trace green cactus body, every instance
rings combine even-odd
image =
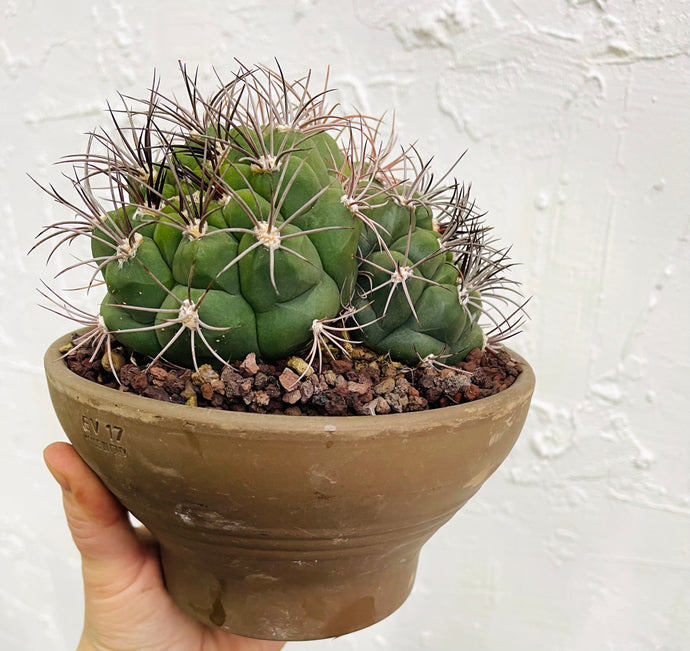
[[[148,328],[142,329],[146,326],[133,318],[134,312],[117,304],[110,294],[106,294],[101,304],[100,313],[109,331],[118,332],[118,340],[125,346],[142,354],[154,357],[160,352],[161,346],[155,331]]]
[[[375,321],[362,329],[363,341],[377,352],[388,353],[395,359],[412,364],[429,355],[439,356],[452,363],[460,362],[474,347],[484,347],[483,335],[472,314],[461,303],[458,292],[458,269],[447,262],[446,252],[441,247],[439,233],[433,230],[433,222],[426,209],[401,205],[390,197],[384,204],[362,212],[379,226],[377,235],[370,230],[361,238],[360,251],[369,252],[361,266],[360,285],[371,287],[374,291],[364,294],[359,303],[362,309],[358,322],[362,324]]]
[[[254,153],[249,141],[257,148],[260,139],[252,130],[237,134],[222,166],[227,196],[209,201],[195,223],[186,207],[201,189],[186,182],[169,195],[156,223],[139,229],[148,233],[125,260],[116,257],[102,267],[109,293],[107,306],[101,309],[107,327],[124,343],[135,350],[150,355],[165,350],[166,359],[182,364],[189,359],[194,328],[198,328],[193,346],[195,359],[207,361],[238,359],[252,351],[269,360],[297,353],[310,339],[313,320],[334,318],[340,310],[342,293],[353,293],[357,272],[356,252],[362,224],[340,201],[343,191],[334,172],[327,169],[333,158],[331,138],[320,132],[309,135],[272,130],[268,136],[275,151],[293,147],[297,150],[284,156],[272,171],[247,162]],[[198,145],[194,154],[177,153],[174,158],[182,168],[169,177],[203,179],[210,166],[199,156]],[[105,234],[94,239],[93,256],[117,255],[116,237]],[[115,234],[137,233],[128,207],[127,218],[117,214],[111,217]],[[198,322],[182,320],[181,311],[185,298],[195,305],[198,300]],[[135,324],[154,325],[154,330],[136,329]],[[156,332],[157,352],[151,332]],[[238,143],[247,145],[243,152]]]
[[[250,305],[238,294],[230,294],[222,290],[213,290],[191,289],[185,285],[176,285],[161,305],[156,321],[157,328],[156,333],[160,349],[170,346],[166,351],[166,357],[172,361],[181,365],[188,364],[191,349],[198,363],[216,363],[217,358],[212,352],[222,359],[241,358],[258,349],[256,319]],[[198,318],[201,324],[198,328],[183,327],[178,323],[171,323],[170,315],[179,315],[184,312],[188,301],[198,305]]]
[[[137,243],[131,247],[131,257],[113,260],[105,266],[103,275],[112,299],[118,304],[132,308],[132,317],[137,321],[148,324],[154,320],[155,314],[144,310],[139,310],[135,308],[150,308],[161,304],[165,297],[167,290],[171,289],[174,283],[172,274],[153,239],[141,235]]]
[[[267,362],[312,349],[310,362],[331,332],[344,334],[409,365],[429,356],[454,364],[488,341],[479,321],[492,297],[501,296],[506,254],[492,247],[463,187],[435,185],[412,147],[397,155],[392,136],[386,145],[379,141],[380,121],[361,115],[338,116],[325,102],[325,93],[310,94],[302,79],[291,88],[280,73],[260,67],[246,70],[204,102],[196,91],[189,94],[195,106],[175,108],[175,101],[156,92],[138,108],[126,108],[128,128],[117,128],[117,139],[99,134],[94,141],[105,144],[106,155],[84,154],[85,177],[74,180],[86,207],[75,207],[54,191],[52,196],[77,212],[77,222],[62,222],[46,229],[45,241],[59,234],[63,243],[85,233],[91,240],[92,264],[107,288],[97,327],[138,353],[188,366],[237,360],[252,352]],[[91,178],[105,179],[105,197],[95,197]],[[141,114],[148,117],[140,131],[133,126]],[[129,133],[133,141],[124,147],[119,141]],[[188,90],[197,82],[185,77]]]

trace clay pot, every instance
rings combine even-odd
[[[64,337],[47,349],[45,365],[52,401],[61,424],[77,451],[129,511],[149,528],[160,544],[166,586],[176,603],[186,612],[205,623],[248,637],[287,640],[319,639],[345,634],[380,621],[400,606],[412,588],[420,549],[424,542],[474,494],[510,452],[524,424],[534,385],[534,375],[528,364],[513,386],[497,395],[471,403],[423,412],[379,416],[303,417],[226,412],[169,404],[104,387],[71,373],[57,351],[71,339]]]

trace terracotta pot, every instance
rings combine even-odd
[[[507,456],[524,424],[534,385],[534,375],[528,364],[513,386],[500,394],[471,403],[423,412],[380,416],[332,417],[297,417],[226,412],[169,404],[103,387],[71,373],[57,350],[70,340],[64,336],[46,351],[45,365],[52,401],[61,424],[77,451],[132,514],[146,525],[159,542],[167,588],[181,609],[205,623],[250,637],[286,640],[317,639],[341,635],[374,624],[401,606],[412,588],[420,549],[424,542],[472,496]]]

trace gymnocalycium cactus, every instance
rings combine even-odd
[[[400,148],[378,119],[356,113],[344,114],[329,102],[330,90],[310,91],[310,75],[289,84],[280,69],[241,66],[233,79],[207,98],[201,95],[197,78],[182,70],[187,95],[185,104],[161,93],[156,78],[147,100],[123,99],[123,109],[110,109],[114,130],[91,132],[86,153],[64,159],[74,169],[70,180],[79,200],[69,201],[52,186],[43,189],[77,216],[43,228],[38,242],[57,242],[55,248],[83,237],[90,239],[91,256],[62,271],[88,268],[87,288],[106,285],[98,316],[90,316],[53,293],[44,293],[56,310],[91,328],[82,338],[109,349],[113,338],[135,352],[188,367],[239,360],[252,351],[267,362],[300,353],[311,364],[337,347],[346,354],[348,341],[357,341],[406,365],[428,360],[457,364],[474,348],[494,345],[514,333],[522,318],[523,303],[516,283],[504,276],[510,265],[506,250],[496,247],[465,186],[433,177],[430,162],[423,161],[414,146]]]

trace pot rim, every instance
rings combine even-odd
[[[524,358],[508,348],[503,348],[522,365],[522,371],[513,384],[502,392],[470,402],[422,411],[373,415],[323,416],[292,416],[281,414],[263,414],[209,409],[165,402],[104,386],[73,373],[67,366],[59,349],[71,341],[73,331],[53,341],[44,355],[44,370],[50,385],[69,387],[70,393],[88,396],[90,402],[131,416],[135,413],[141,418],[147,420],[172,419],[182,421],[184,431],[195,431],[203,428],[207,432],[217,430],[218,435],[241,435],[263,433],[266,437],[292,439],[317,437],[323,441],[325,435],[347,436],[351,438],[366,438],[374,436],[400,435],[401,425],[408,431],[418,430],[423,435],[426,430],[442,426],[449,421],[470,421],[490,417],[491,412],[505,414],[518,404],[530,399],[535,385],[534,371]]]

